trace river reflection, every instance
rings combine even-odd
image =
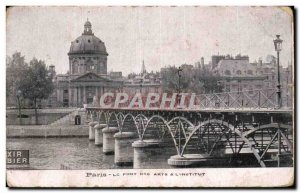
[[[102,152],[102,147],[98,147],[94,145],[94,142],[90,142],[87,138],[8,138],[7,141],[7,150],[29,150],[30,154],[30,169],[61,169],[62,165],[70,169],[82,169],[86,170],[91,169],[107,169],[120,168],[114,164],[114,155],[104,155]],[[129,166],[121,168],[133,168]]]

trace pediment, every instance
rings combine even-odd
[[[94,73],[87,73],[83,75],[76,78],[71,81],[73,82],[109,82],[109,79],[102,77]]]

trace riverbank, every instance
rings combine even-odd
[[[8,125],[7,124],[6,129],[7,135],[6,133],[7,138],[26,138],[45,137],[43,138],[52,137],[88,137],[88,126],[86,125],[65,125],[59,126],[39,125]]]

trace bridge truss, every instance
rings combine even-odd
[[[223,93],[201,96],[197,96],[198,98],[205,97],[201,101],[203,109],[159,109],[151,108],[147,109],[109,108],[105,108],[91,107],[87,108],[87,117],[91,120],[106,124],[110,127],[117,127],[120,132],[137,132],[139,140],[156,139],[173,144],[174,148],[179,156],[183,156],[186,154],[204,154],[212,157],[221,158],[230,155],[230,159],[234,159],[244,155],[251,155],[254,160],[249,164],[263,167],[272,166],[292,166],[294,149],[293,146],[293,112],[290,107],[276,108],[274,94],[270,91],[261,91],[257,92],[253,92],[251,98],[245,93],[241,94],[235,93]]]

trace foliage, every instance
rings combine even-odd
[[[29,67],[26,71],[26,76],[22,81],[20,85],[20,90],[22,91],[22,95],[26,98],[32,100],[33,102],[38,99],[47,99],[53,91],[54,87],[52,80],[52,77],[47,68],[44,62],[45,61],[38,60],[34,57],[30,62]]]
[[[22,53],[18,52],[15,52],[11,57],[9,56],[6,57],[6,95],[7,99],[11,98],[16,99],[17,90],[19,89],[20,85],[20,84],[26,75],[26,70],[27,72],[28,66],[26,62],[25,64],[25,57],[20,54]]]
[[[220,77],[209,70],[204,68],[195,68],[191,66],[187,65],[186,65],[182,67],[182,71],[180,72],[179,73],[181,74],[180,81],[180,87],[178,86],[179,84],[178,68],[174,67],[169,67],[163,72],[162,73],[162,84],[164,91],[169,92],[191,92],[199,94],[204,93],[219,92],[222,90],[222,86],[218,84]]]
[[[53,91],[54,87],[54,85],[52,81],[52,76],[47,69],[46,65],[45,65],[44,61],[38,60],[34,57],[30,62],[28,67],[25,73],[26,75],[23,79],[20,85],[19,89],[21,90],[22,94],[23,97],[30,100],[34,105],[36,117],[36,124],[38,124],[37,115],[37,101],[42,99],[46,99],[50,96]]]

